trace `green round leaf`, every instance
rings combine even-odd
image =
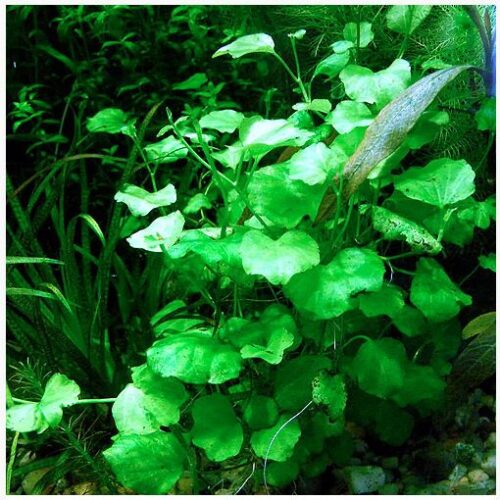
[[[232,346],[219,342],[215,339],[201,332],[190,332],[171,336],[156,342],[147,352],[147,362],[152,371],[164,377],[176,377],[186,383],[201,384],[207,383],[214,384],[219,384],[238,377],[241,369],[241,356]]]
[[[413,33],[427,17],[432,9],[432,5],[392,5],[387,12],[387,26],[394,31],[404,35],[409,35]]]
[[[173,245],[181,236],[185,221],[183,216],[178,210],[166,216],[158,217],[148,227],[133,234],[127,239],[128,243],[134,248],[138,248],[153,252],[159,253]]]
[[[134,128],[133,124],[135,120],[131,119],[128,114],[120,109],[114,108],[108,108],[98,112],[92,117],[87,120],[87,130],[92,133],[102,132],[114,134],[118,133],[122,133],[129,136],[133,134]]]
[[[456,284],[452,282],[444,270],[434,259],[428,258],[422,258],[418,260],[416,273],[412,281],[410,293],[410,300],[429,320],[437,322],[445,321],[452,318],[458,314],[462,306],[471,305],[472,300],[471,296],[462,292]]]
[[[280,407],[289,411],[298,411],[304,407],[312,398],[312,381],[318,375],[321,370],[331,369],[331,361],[326,357],[307,355],[303,355],[299,357],[282,364],[276,373],[274,398]]]
[[[164,432],[157,432],[146,435],[119,435],[112,447],[104,451],[104,456],[110,465],[118,480],[122,485],[142,494],[165,494],[169,492],[181,476],[184,470],[185,450],[173,434]]]
[[[209,199],[204,193],[198,193],[189,199],[188,203],[183,211],[186,214],[191,214],[196,213],[202,209],[211,209],[212,205]]]
[[[442,208],[466,199],[474,193],[475,189],[474,183],[475,173],[471,166],[464,160],[454,160],[447,158],[431,160],[425,167],[414,167],[395,178],[394,183],[395,188],[409,198],[421,201]]]
[[[261,232],[256,230],[250,230],[243,238],[240,250],[243,268],[248,274],[264,276],[269,282],[275,285],[288,283],[291,277],[318,264],[320,259],[318,245],[308,234],[301,231],[288,231],[275,241],[265,235]]]
[[[320,75],[325,75],[329,79],[335,78],[346,66],[350,59],[350,54],[346,49],[340,53],[336,53],[332,54],[318,63],[314,72],[313,78]]]
[[[358,248],[348,248],[339,252],[328,265],[320,265],[310,270],[293,277],[284,289],[285,293],[299,310],[309,313],[318,319],[328,319],[339,316],[348,310],[353,308],[355,304],[350,297],[362,291],[376,291],[382,286],[385,269],[382,260],[373,250]]]
[[[219,111],[214,111],[202,117],[199,122],[200,128],[207,128],[216,130],[223,133],[232,133],[239,127],[244,117],[242,113],[232,110],[217,110]]]
[[[398,314],[404,306],[404,301],[402,291],[398,288],[385,282],[381,289],[377,291],[364,294],[360,296],[360,301],[359,303],[361,311],[368,317],[373,317],[383,315],[393,317]]]
[[[326,372],[322,372],[312,381],[312,398],[315,403],[327,405],[330,418],[334,419],[334,420],[342,416],[346,405],[347,395],[345,383],[342,375],[329,376]]]
[[[477,124],[477,128],[482,131],[488,130],[494,132],[496,129],[496,98],[493,97],[485,98],[475,116],[475,119]]]
[[[373,121],[374,117],[368,107],[363,103],[351,101],[341,101],[335,108],[330,115],[327,116],[326,121],[329,123],[341,134],[347,133],[357,127],[366,127]]]
[[[173,163],[179,160],[187,157],[188,151],[185,145],[179,140],[172,136],[168,136],[168,137],[156,143],[150,144],[145,147],[144,150],[148,158],[152,161],[157,162],[162,164]]]
[[[426,320],[422,313],[417,309],[409,305],[404,305],[404,307],[393,315],[392,319],[395,325],[401,333],[410,337],[422,335],[428,332],[428,325]]]
[[[402,387],[404,382],[405,368],[407,361],[406,352],[402,343],[394,339],[388,338],[384,338],[376,341],[370,340],[365,341],[358,351],[349,368],[349,372],[357,381],[361,389],[370,394],[383,398],[390,397]]]
[[[192,412],[194,423],[191,433],[193,443],[197,446],[205,450],[208,458],[213,461],[220,462],[237,455],[240,451],[243,441],[243,430],[234,412],[229,399],[221,394],[212,394],[212,395],[201,397],[194,402]]]
[[[301,435],[301,429],[296,419],[286,423],[291,416],[287,416],[283,415],[275,425],[271,428],[253,432],[250,441],[252,448],[258,457],[265,459],[273,460],[279,462],[283,462],[287,460],[293,455],[294,449]]]
[[[253,394],[244,408],[243,418],[252,430],[258,430],[272,426],[277,422],[279,414],[278,411],[278,407],[276,403],[272,398],[265,396]]]

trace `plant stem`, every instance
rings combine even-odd
[[[16,432],[13,439],[11,447],[9,461],[6,473],[6,494],[9,495],[10,493],[11,483],[13,472],[16,455],[17,450],[17,446],[20,433]]]
[[[298,85],[300,89],[305,102],[310,102],[310,99],[305,88],[303,83],[300,78],[295,75],[288,65],[280,55],[276,53],[274,53],[274,55],[282,65],[288,73],[294,82]]]

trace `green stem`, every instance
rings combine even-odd
[[[300,78],[297,77],[293,72],[288,65],[280,55],[276,53],[273,54],[282,65],[295,83],[298,85],[304,98],[305,102],[310,102],[310,99],[305,88],[303,83]]]
[[[342,348],[344,349],[350,344],[356,340],[360,340],[361,339],[367,341],[373,340],[370,337],[362,335],[356,335],[350,339],[344,344]]]
[[[6,495],[10,495],[11,483],[13,472],[17,449],[17,446],[20,433],[16,432],[13,439],[10,452],[9,461],[6,473]]]

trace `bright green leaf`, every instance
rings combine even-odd
[[[332,49],[335,53],[340,54],[346,52],[350,49],[354,47],[355,45],[352,41],[346,40],[339,40],[341,41],[334,42],[331,46]]]
[[[335,108],[330,115],[326,116],[326,121],[329,123],[341,134],[347,133],[357,127],[367,127],[373,120],[373,115],[367,106],[362,103],[351,101],[341,101]]]
[[[382,261],[376,253],[369,249],[355,248],[348,248],[339,252],[328,265],[320,265],[310,270],[293,277],[284,289],[285,293],[299,310],[311,314],[318,319],[329,319],[339,316],[355,306],[350,298],[361,291],[376,291],[382,286],[385,269]]]
[[[202,209],[209,209],[213,207],[209,199],[204,193],[198,193],[189,199],[188,203],[183,211],[186,214],[191,214],[196,213]]]
[[[104,451],[104,456],[110,465],[118,480],[122,485],[142,494],[165,494],[169,492],[183,473],[186,456],[185,451],[177,439],[172,433],[158,432],[146,435],[119,435],[112,447]]]
[[[92,117],[87,120],[87,130],[92,133],[102,132],[114,134],[118,133],[122,133],[126,135],[132,136],[134,132],[134,124],[135,120],[130,118],[129,115],[120,109],[114,108],[108,108],[100,111]]]
[[[184,144],[173,136],[168,136],[168,137],[156,143],[147,145],[144,150],[148,158],[152,161],[165,164],[168,163],[173,163],[179,160],[187,157],[188,151]]]
[[[404,305],[403,308],[392,316],[392,320],[399,331],[405,335],[410,337],[422,335],[428,332],[428,325],[426,320],[422,313],[417,309],[409,305]]]
[[[301,231],[288,231],[275,241],[257,230],[250,230],[243,238],[240,251],[244,270],[249,274],[264,276],[269,282],[275,285],[288,283],[292,276],[307,270],[319,264],[320,257],[317,243],[308,234]]]
[[[335,53],[329,56],[318,63],[314,72],[313,77],[314,78],[319,75],[325,75],[329,79],[336,77],[346,66],[350,59],[350,54],[348,51],[344,51],[341,53]]]
[[[167,206],[176,202],[177,199],[175,187],[171,184],[169,184],[164,188],[157,192],[151,193],[141,187],[129,184],[125,184],[121,190],[114,197],[115,201],[125,203],[132,214],[137,217],[147,215],[155,208]]]
[[[478,261],[479,259],[479,264],[482,268],[490,270],[494,272],[496,272],[496,255],[495,253],[491,253],[487,255],[483,255],[479,256]]]
[[[223,395],[218,393],[201,397],[194,402],[192,412],[194,423],[191,433],[193,442],[195,445],[205,450],[209,460],[220,462],[237,455],[240,452],[243,441],[243,429],[234,412],[229,399]]]
[[[212,156],[221,163],[224,167],[229,168],[234,170],[242,160],[245,155],[245,148],[240,144],[238,145],[230,145],[221,151],[212,153]]]
[[[454,160],[446,158],[432,160],[424,167],[413,167],[394,179],[394,187],[406,196],[442,208],[465,199],[472,195],[475,189],[474,183],[475,173],[471,166],[464,160]]]
[[[343,35],[346,40],[352,42],[356,46],[363,48],[367,47],[374,39],[374,34],[372,30],[372,24],[368,22],[364,22],[356,23],[352,22],[346,24],[343,30]]]
[[[258,34],[245,35],[226,45],[220,48],[213,54],[213,58],[228,54],[234,59],[239,58],[245,55],[253,53],[267,53],[274,54],[274,41],[269,35],[262,33],[256,33]]]
[[[432,5],[392,5],[387,12],[387,26],[394,31],[404,35],[411,35],[427,17],[432,9]]]
[[[286,163],[290,179],[302,181],[306,184],[310,185],[323,184],[328,178],[340,165],[340,163],[330,148],[321,142],[308,146],[294,154]]]
[[[170,336],[154,343],[152,347],[147,351],[147,362],[152,371],[164,377],[175,377],[187,383],[200,384],[208,383],[213,384],[219,384],[238,377],[241,369],[241,356],[234,348],[200,332],[193,332]]]
[[[475,115],[475,121],[476,121],[478,130],[484,131],[487,130],[493,132],[496,130],[496,97],[490,97],[483,100],[479,109]]]
[[[138,248],[153,252],[160,252],[172,246],[179,238],[182,232],[184,225],[184,218],[180,212],[176,211],[166,216],[159,217],[146,228],[135,233],[126,239],[132,248]]]
[[[250,441],[253,450],[258,457],[265,459],[273,460],[279,462],[283,462],[289,459],[292,455],[295,447],[301,435],[301,429],[296,419],[284,425],[288,419],[284,414],[275,425],[271,428],[253,432]]]
[[[422,311],[422,312],[429,320],[437,322],[445,321],[452,318],[458,314],[462,306],[466,306],[472,304],[472,297],[460,290],[456,284],[452,282],[444,270],[434,259],[428,258],[422,258],[418,260],[416,273],[412,281],[410,295],[411,302]]]
[[[219,111],[214,111],[202,117],[199,122],[200,127],[218,130],[219,132],[226,133],[232,133],[239,127],[244,117],[242,113],[232,110],[217,110]]]
[[[323,113],[328,113],[331,109],[331,102],[327,99],[314,99],[308,103],[299,102],[291,107],[296,111],[311,111]]]
[[[358,102],[363,102],[371,104],[376,104],[379,109],[383,107],[404,91],[409,86],[411,78],[411,72],[409,63],[401,59],[396,59],[388,68],[375,73],[367,68],[355,65],[349,65],[341,71],[340,78],[344,85],[346,94],[352,99]]]
[[[404,306],[404,301],[402,291],[398,288],[385,282],[381,289],[377,291],[363,294],[360,297],[359,307],[364,314],[368,317],[373,317],[383,315],[391,317],[395,316]]]

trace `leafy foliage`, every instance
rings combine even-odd
[[[27,87],[19,93],[11,116],[13,135],[32,127],[43,151],[34,178],[41,182],[29,198],[8,178],[8,200],[16,226],[9,223],[8,322],[14,353],[43,354],[53,375],[47,383],[33,382],[38,391],[10,401],[6,424],[11,431],[54,436],[78,410],[77,405],[111,403],[117,435],[98,444],[119,483],[137,493],[156,494],[209,491],[233,469],[252,465],[253,472],[240,488],[285,487],[298,478],[315,478],[331,466],[347,466],[354,449],[350,421],[390,446],[402,446],[410,437],[417,420],[440,408],[448,374],[458,385],[465,380],[451,364],[461,345],[460,313],[478,299],[468,281],[477,269],[489,276],[495,269],[495,254],[482,249],[472,271],[454,267],[448,259],[450,246],[470,244],[479,230],[491,229],[495,215],[494,196],[484,191],[486,156],[479,162],[445,154],[435,155],[433,147],[456,117],[440,99],[448,84],[460,82],[469,67],[414,58],[409,47],[439,7],[387,6],[379,17],[348,16],[332,32],[337,37],[325,51],[320,39],[315,64],[305,69],[302,49],[318,40],[301,26],[284,37],[290,53],[272,35],[241,27],[224,30],[209,22],[217,7],[169,6],[167,22],[153,23],[146,43],[133,28],[141,12],[152,23],[156,7],[109,6],[91,11],[70,7],[59,21],[58,36],[75,32],[70,55],[42,43],[36,48],[71,73],[74,85],[61,114],[77,117],[74,138],[64,123],[58,128],[47,118],[53,109],[38,98],[43,87]],[[463,338],[475,337],[459,357],[458,367],[471,363],[480,375],[463,383],[468,388],[492,372],[491,320],[485,326],[470,324]],[[493,143],[495,101],[471,75],[475,132]],[[151,69],[148,43],[162,48],[159,67],[165,54],[179,63],[164,71]],[[290,100],[270,86],[274,73],[291,78]],[[121,67],[125,76],[110,90],[103,87],[110,80],[103,59]],[[38,234],[50,218],[55,231],[59,255]],[[394,41],[390,58],[371,59],[373,51],[385,52],[382,35]],[[79,400],[80,386],[95,398]],[[87,26],[95,35],[87,40],[81,37]]]

